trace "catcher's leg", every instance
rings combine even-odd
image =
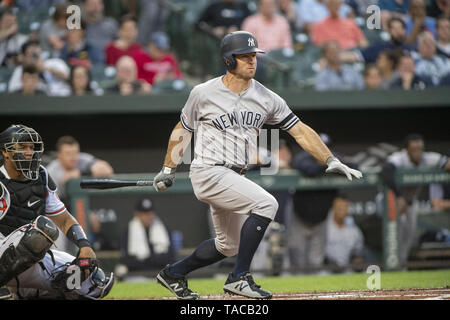
[[[55,224],[49,219],[44,216],[38,216],[33,222],[18,229],[9,235],[4,241],[0,251],[0,287],[6,284],[11,280],[41,260],[49,249],[58,236],[58,230]]]

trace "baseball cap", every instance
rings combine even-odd
[[[135,211],[147,212],[150,211],[154,210],[153,202],[147,197],[143,197],[138,200],[135,205]]]
[[[170,47],[169,39],[165,32],[161,32],[163,31],[159,31],[154,33],[153,33],[151,37],[151,42],[154,43],[157,48],[161,50],[168,50]]]

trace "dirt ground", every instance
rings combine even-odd
[[[367,290],[357,291],[321,292],[286,293],[274,294],[273,300],[450,300],[450,287],[445,288],[423,289],[382,290],[377,290],[371,291]],[[236,300],[247,299],[241,297],[225,294],[223,295],[218,295],[202,296],[201,300]],[[168,300],[176,299],[171,297],[163,298],[161,299]]]

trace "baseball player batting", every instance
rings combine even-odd
[[[57,196],[56,186],[45,167],[41,165],[41,159],[44,149],[44,144],[40,136],[34,129],[21,125],[13,125],[0,133],[0,149],[5,163],[0,168],[0,287],[6,286],[17,298],[32,299],[101,299],[110,292],[114,282],[113,273],[108,278],[98,266],[98,262],[84,231]],[[59,235],[59,230],[65,233],[68,239],[79,248],[77,258],[63,251],[50,249],[52,245]]]
[[[209,204],[216,236],[201,243],[192,254],[181,260],[167,266],[157,274],[157,281],[169,290],[179,299],[198,299],[199,295],[188,288],[186,276],[192,271],[217,262],[225,258],[237,255],[237,260],[223,287],[225,292],[250,298],[263,299],[270,299],[273,294],[257,285],[249,271],[252,259],[270,222],[274,219],[278,206],[276,199],[261,187],[245,177],[249,163],[252,159],[251,150],[253,150],[263,124],[275,125],[289,133],[301,147],[327,166],[326,172],[345,174],[349,180],[362,177],[362,173],[346,166],[333,155],[314,130],[300,121],[282,98],[253,79],[257,68],[256,53],[265,53],[259,47],[256,39],[251,33],[240,31],[227,34],[221,41],[221,55],[227,70],[226,74],[198,85],[193,88],[185,105],[181,112],[180,122],[176,125],[172,132],[162,170],[154,179],[154,186],[157,191],[164,191],[173,184],[177,166],[191,139],[192,133],[196,133],[194,150],[195,155],[190,167],[190,177],[196,197],[201,201]]]

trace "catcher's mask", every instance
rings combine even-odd
[[[33,180],[37,180],[39,176],[39,170],[42,159],[42,155],[44,151],[44,144],[40,135],[32,128],[21,125],[12,125],[0,134],[0,147],[4,150],[13,154],[12,158],[10,159],[14,164],[17,171],[21,172],[26,179]]]
[[[244,31],[236,31],[226,35],[222,40],[220,46],[220,51],[222,59],[228,71],[229,70],[234,70],[237,66],[235,55],[241,54],[252,53],[265,53],[264,51],[258,48],[258,43],[255,37],[251,33]]]

